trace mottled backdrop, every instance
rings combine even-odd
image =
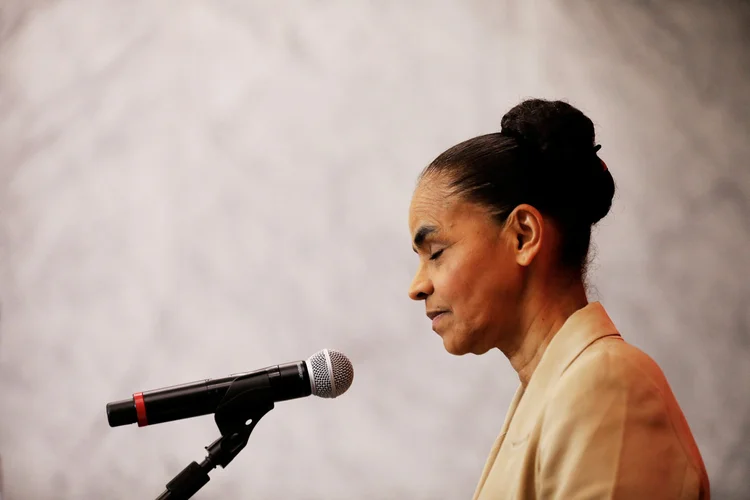
[[[416,264],[407,232],[407,207],[418,171],[443,149],[470,136],[498,130],[502,113],[528,95],[567,99],[594,117],[603,151],[620,189],[613,211],[596,232],[597,258],[591,277],[592,298],[602,300],[628,340],[644,349],[662,365],[689,420],[709,470],[715,499],[749,499],[746,480],[750,472],[750,147],[750,9],[746,2],[359,1],[265,2],[242,0],[1,0],[0,5],[0,226],[2,321],[0,335],[0,441],[6,500],[155,499],[167,482],[219,434],[210,416],[146,428],[108,428],[104,404],[137,391],[301,359],[323,347],[340,349],[352,358],[357,374],[351,391],[336,401],[308,399],[282,403],[258,425],[247,449],[225,470],[217,469],[197,499],[469,499],[518,380],[501,354],[452,358],[432,332],[421,305],[410,303],[406,291]]]

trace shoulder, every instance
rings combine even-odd
[[[668,456],[671,463],[683,463],[703,477],[705,473],[699,451],[683,414],[661,369],[651,357],[636,347],[627,343],[618,336],[601,338],[587,348],[567,366],[555,384],[549,387],[543,419],[543,437],[551,442],[578,439],[596,446],[611,447],[623,456],[633,456],[647,464],[646,455],[653,455],[651,466],[658,468],[657,462]]]
[[[651,395],[667,402],[673,398],[669,385],[660,367],[650,356],[636,347],[626,342],[618,335],[599,339],[584,350],[566,367],[554,388],[554,392],[563,392],[567,394],[585,393],[589,391],[622,392]]]
[[[547,408],[550,415],[564,415],[581,423],[606,420],[613,425],[630,426],[640,424],[650,426],[652,431],[659,428],[666,432],[673,429],[676,415],[681,413],[670,387],[661,369],[653,359],[641,350],[627,343],[619,335],[599,339],[580,353],[564,370],[557,381],[547,389]]]

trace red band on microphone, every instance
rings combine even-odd
[[[138,426],[141,427],[148,425],[145,403],[143,396],[141,392],[133,394],[133,398],[136,410]]]

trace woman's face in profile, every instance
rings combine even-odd
[[[410,207],[409,222],[414,251],[419,255],[419,266],[408,294],[413,300],[424,301],[426,312],[432,321],[432,329],[441,336],[447,351],[457,355],[469,353],[481,354],[509,340],[504,336],[515,329],[517,318],[516,312],[521,288],[521,274],[513,253],[514,243],[501,225],[494,221],[486,208],[450,194],[450,187],[445,177],[432,175],[423,178],[414,193]]]

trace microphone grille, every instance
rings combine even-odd
[[[319,397],[328,398],[336,398],[348,390],[352,383],[354,375],[353,367],[350,361],[343,353],[334,350],[324,349],[310,356],[306,362],[311,382],[312,394]]]

